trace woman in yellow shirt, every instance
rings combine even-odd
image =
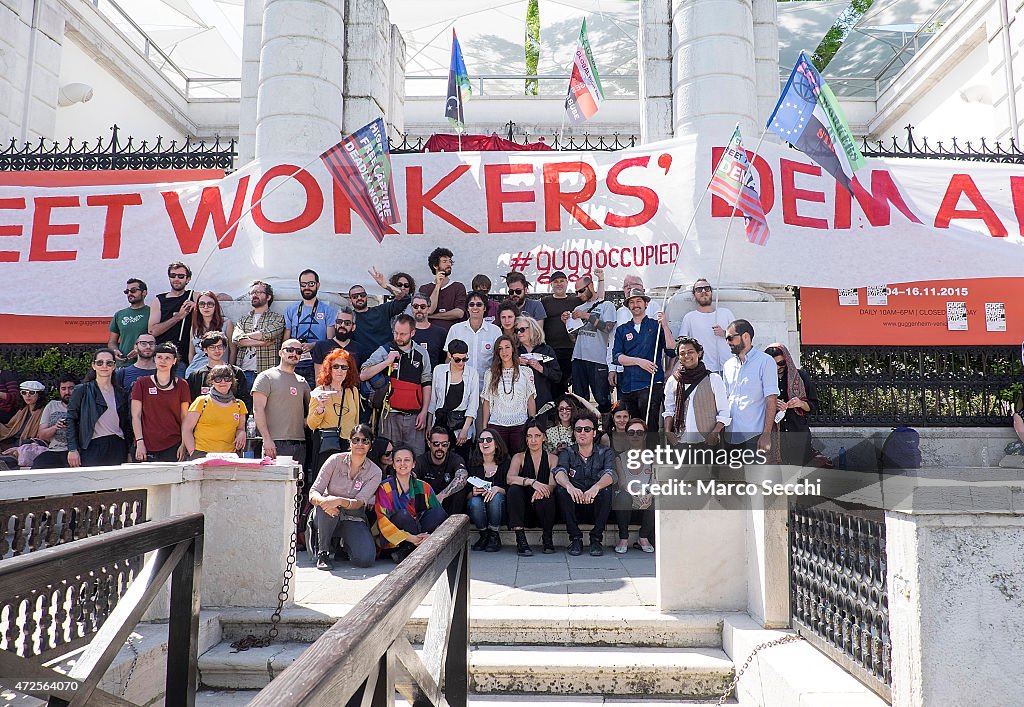
[[[198,397],[192,402],[182,422],[182,440],[190,459],[203,457],[212,452],[228,453],[240,450],[246,445],[245,423],[248,411],[244,403],[235,397],[236,380],[233,368],[227,365],[217,365],[207,373],[206,383],[210,388],[210,393]]]
[[[314,467],[309,478],[314,478],[327,458],[336,453],[350,451],[349,438],[359,419],[359,371],[352,356],[346,350],[338,348],[329,353],[325,358],[317,380],[318,385],[312,392],[306,424],[314,433]]]

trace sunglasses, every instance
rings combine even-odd
[[[300,287],[307,288],[311,288],[316,287],[318,283],[315,281],[302,282],[300,281],[299,283]]]
[[[451,359],[453,363],[464,363],[469,360],[469,356],[453,356]]]
[[[513,330],[517,333],[523,333],[528,331],[528,327],[518,327]]]
[[[785,361],[776,361],[777,367],[777,368],[781,370],[786,368],[786,365]]]
[[[137,341],[135,346],[148,346],[152,347],[156,346],[156,341]],[[219,345],[222,347],[223,349],[223,345]],[[212,348],[211,346],[206,348]]]
[[[411,305],[411,308],[415,310],[425,310],[429,307],[428,306],[427,304],[421,304],[417,305]]]
[[[523,289],[509,289],[509,293],[513,295],[521,295],[525,292],[524,291]]]
[[[641,429],[630,429],[626,431],[626,435],[632,437],[637,437],[647,435],[645,431]]]
[[[185,274],[177,273],[172,273],[168,274],[168,279],[181,279],[183,280],[188,279],[189,275]]]
[[[134,288],[125,289],[122,294],[128,295],[137,293],[142,291],[141,288],[133,287]]]
[[[349,366],[348,365],[340,364],[332,364],[331,368],[333,369],[331,370],[345,370],[345,371],[349,370]]]
[[[366,298],[368,293],[364,292],[357,292],[355,293],[350,293],[350,298]]]
[[[584,427],[576,426],[574,428],[575,432],[581,433],[590,432],[594,432],[595,428],[591,426]]]
[[[483,303],[477,301],[473,302],[467,304],[468,307],[485,307],[484,303]]]
[[[725,338],[726,338],[727,341],[732,341],[733,339],[742,338],[742,334],[727,334]]]
[[[713,290],[711,286],[698,286],[693,289],[693,293],[711,293]]]
[[[588,291],[589,287],[589,285],[582,288],[574,290],[578,296]]]
[[[298,354],[302,354],[304,350],[300,347],[285,347],[281,350],[287,353]]]
[[[442,448],[446,448],[450,446],[450,441],[431,441],[430,443],[432,447]]]
[[[393,454],[394,449],[388,449],[381,453],[381,457],[385,457],[394,455]]]
[[[408,289],[412,287],[412,284],[408,282],[400,282],[396,283],[396,286],[402,288]]]
[[[354,322],[349,320],[336,320],[335,324],[338,326],[350,327],[354,325]]]
[[[200,301],[198,304],[199,307],[204,308],[210,308],[215,307],[215,302],[204,301]]]
[[[233,376],[227,375],[219,375],[212,378],[212,381],[216,383],[221,382],[230,382],[234,380]]]
[[[366,445],[372,443],[368,438],[360,436],[356,436],[349,439],[351,444],[355,444]]]
[[[34,395],[38,395],[40,393],[37,391],[22,390],[20,392],[22,396]]]
[[[94,360],[93,363],[94,365],[102,367],[113,367],[116,365],[114,360],[109,360],[105,359],[103,360]]]
[[[482,437],[478,439],[478,444],[487,444],[494,443],[494,440],[495,441],[493,437]]]

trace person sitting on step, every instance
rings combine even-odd
[[[375,503],[376,523],[372,530],[379,548],[384,551],[390,551],[392,560],[397,564],[403,560],[435,530],[443,523],[447,516],[430,485],[414,476],[415,456],[412,449],[405,445],[397,445],[394,450],[392,460],[395,475],[385,479],[377,490]]]
[[[587,412],[580,412],[573,417],[573,425],[575,442],[559,454],[558,465],[553,472],[557,483],[556,498],[566,524],[570,540],[568,554],[574,556],[582,555],[582,533],[578,524],[579,516],[587,516],[594,523],[590,535],[590,556],[603,556],[603,535],[612,505],[613,486],[616,480],[614,465],[614,453],[611,448],[595,443],[597,424],[596,418]]]
[[[510,461],[507,449],[501,437],[491,428],[485,428],[478,437],[476,447],[471,454],[467,469],[469,474],[471,490],[467,503],[467,512],[475,526],[480,532],[480,538],[471,548],[476,551],[497,552],[501,546],[499,531],[505,515],[507,479]],[[473,480],[490,483],[489,487],[474,485]]]
[[[525,523],[527,504],[531,505],[541,525],[543,550],[544,555],[555,553],[552,537],[556,509],[554,476],[550,471],[558,466],[558,457],[545,449],[546,434],[542,424],[535,419],[527,423],[525,434],[526,451],[512,456],[507,479],[507,501],[510,526],[516,535],[517,555],[526,557],[534,555],[525,535]]]

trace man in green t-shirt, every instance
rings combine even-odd
[[[134,349],[138,336],[148,331],[148,322],[150,314],[150,307],[144,303],[147,295],[147,285],[139,279],[133,278],[127,281],[124,293],[127,298],[129,307],[117,311],[113,317],[109,326],[110,335],[107,347],[118,352],[117,359],[120,365],[125,365],[135,358]]]

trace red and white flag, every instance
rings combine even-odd
[[[594,116],[600,108],[604,95],[598,72],[589,43],[585,18],[584,18],[574,58],[565,106],[568,117],[573,123],[581,123]]]

